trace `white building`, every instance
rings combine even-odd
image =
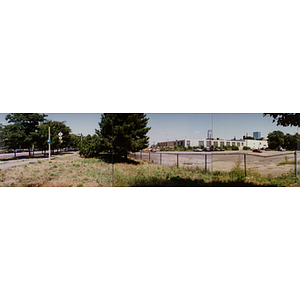
[[[184,140],[179,140],[163,142],[159,142],[156,146],[163,147],[173,147],[176,145],[181,145],[187,147],[191,146],[192,147],[196,147],[200,146],[209,147],[213,146],[214,147],[219,147],[221,148],[225,146],[236,146],[241,150],[242,150],[244,146],[250,147],[252,149],[264,148],[268,147],[268,143],[267,140],[253,140],[247,139],[239,140],[235,140],[213,139],[182,139]]]

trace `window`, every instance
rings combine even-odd
[[[237,146],[239,147],[240,146],[240,142],[237,142]]]
[[[230,142],[226,142],[226,146],[230,146]]]
[[[190,141],[188,139],[187,144],[187,146],[190,146]]]
[[[218,146],[218,142],[216,141],[214,141],[213,144],[214,146]]]
[[[232,146],[235,146],[235,142],[232,142]]]
[[[224,146],[224,142],[220,142],[220,146],[223,147]]]
[[[204,141],[199,141],[199,146],[204,146]]]

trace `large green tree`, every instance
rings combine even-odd
[[[59,122],[61,121],[47,121],[47,122],[39,125],[38,131],[38,135],[39,137],[36,145],[40,150],[44,150],[48,149],[49,127],[49,122],[50,122],[51,144],[51,148],[54,152],[54,149],[58,149],[68,147],[70,147],[71,141],[71,129],[65,123],[65,121]],[[60,142],[59,135],[57,135],[61,132],[62,134],[62,142]]]
[[[0,123],[0,148],[3,148],[5,145],[5,139],[4,141],[5,137],[4,134],[4,129],[5,129],[3,125]]]
[[[150,129],[150,127],[147,127],[148,119],[145,114],[141,113],[104,113],[101,117],[101,121],[99,122],[100,130],[95,130],[99,137],[100,147],[100,151],[111,152],[113,155],[127,157],[129,152],[133,152],[141,150],[147,147],[149,143],[149,139],[146,135]]]
[[[80,144],[79,142],[77,148],[79,148],[79,154],[84,157],[89,158],[98,156],[100,151],[101,151],[100,140],[98,136],[99,135],[94,134],[93,136],[89,135],[81,139],[80,137]]]
[[[300,113],[264,113],[263,116],[269,116],[273,118],[273,123],[277,122],[276,123],[277,127],[279,125],[286,127],[287,126],[300,126]]]
[[[281,131],[272,131],[274,132],[270,132],[267,137],[268,141],[268,144],[271,149],[275,149],[281,146],[282,148],[284,145],[284,133]]]
[[[43,114],[33,113],[10,113],[12,114],[7,114],[5,119],[10,123],[5,127],[5,136],[6,148],[10,148],[14,149],[19,148],[28,149],[30,157],[30,150],[33,144],[35,144],[39,138],[38,133],[38,127],[39,123],[44,121],[47,115]]]

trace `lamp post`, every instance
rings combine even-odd
[[[42,123],[44,124],[48,124],[49,128],[49,137],[48,141],[49,149],[49,162],[51,159],[51,136],[50,125],[50,121],[48,122]]]

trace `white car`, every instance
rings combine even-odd
[[[201,148],[197,148],[192,151],[196,152],[202,152],[202,149]]]

